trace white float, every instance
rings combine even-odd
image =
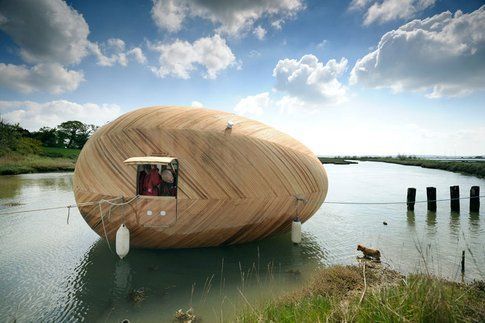
[[[128,228],[124,225],[126,224],[122,224],[117,231],[116,236],[116,252],[118,256],[122,259],[128,254],[130,246],[130,234]]]
[[[299,218],[296,218],[292,223],[291,235],[291,239],[293,243],[297,244],[301,243],[301,226],[302,226],[301,222]]]

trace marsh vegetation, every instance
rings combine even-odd
[[[447,281],[430,275],[422,274],[413,274],[405,277],[394,271],[385,268],[380,265],[362,266],[332,266],[318,270],[311,281],[303,288],[278,299],[270,301],[259,308],[252,307],[245,310],[238,318],[238,322],[322,322],[326,321],[345,322],[480,322],[485,321],[485,281],[476,281],[466,284]]]
[[[92,125],[87,125],[77,121],[69,121],[62,123],[54,128],[43,127],[36,131],[31,132],[21,127],[17,124],[12,124],[0,119],[0,175],[12,175],[26,173],[48,172],[59,171],[70,171],[74,170],[75,163],[81,149],[92,133],[95,131],[96,127]]]

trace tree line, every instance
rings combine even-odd
[[[47,127],[43,127],[36,131],[30,131],[19,126],[19,124],[12,124],[0,118],[0,156],[12,151],[24,154],[34,153],[35,154],[40,152],[43,147],[68,148],[73,149],[81,149],[90,137],[98,127],[91,124],[86,124],[79,121],[66,121],[53,128]]]

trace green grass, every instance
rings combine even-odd
[[[391,322],[408,320],[414,322],[485,322],[485,296],[484,285],[477,283],[468,285],[455,283],[424,275],[413,275],[397,286],[387,287],[370,293],[359,306],[358,301],[354,298],[349,307],[349,311],[340,318],[358,322]]]
[[[340,165],[353,164],[357,164],[357,162],[346,160],[345,158],[333,157],[318,157],[318,158],[322,164],[335,164]]]
[[[443,161],[409,158],[411,159],[404,159],[384,157],[362,157],[358,160],[367,161],[372,161],[392,163],[404,165],[419,166],[425,168],[437,169],[460,173],[462,174],[476,176],[481,178],[485,178],[485,162],[479,161]]]
[[[77,149],[58,148],[52,147],[42,147],[43,150],[40,155],[42,156],[54,158],[65,158],[72,159],[76,160],[81,150]]]
[[[238,316],[237,321],[242,322],[340,322],[344,321],[357,322],[485,322],[485,282],[476,282],[472,284],[460,284],[424,275],[412,275],[406,278],[401,277],[398,273],[385,269],[380,268],[376,269],[366,268],[366,286],[364,294],[364,279],[361,267],[351,266],[335,266],[319,270],[309,285],[298,291],[267,303],[260,308],[247,308]]]
[[[35,155],[23,155],[11,152],[11,153],[0,157],[0,175],[13,175],[27,173],[47,172],[62,171],[70,171],[74,170],[76,159],[68,158],[57,158]]]

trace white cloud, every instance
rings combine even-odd
[[[5,120],[14,123],[18,123],[23,127],[29,130],[37,130],[42,126],[54,127],[65,121],[76,120],[90,124],[101,125],[113,120],[121,114],[121,108],[115,104],[104,104],[100,105],[92,103],[80,104],[64,100],[59,100],[42,103],[28,101],[0,101],[0,113]]]
[[[84,79],[82,71],[67,70],[61,65],[52,63],[38,64],[30,68],[26,66],[0,63],[0,85],[19,92],[28,93],[36,91],[45,91],[54,94],[59,94],[68,91],[74,91]]]
[[[192,101],[191,104],[192,107],[195,107],[199,108],[203,107],[203,103],[202,103],[198,101]]]
[[[369,25],[373,23],[381,23],[399,19],[408,19],[414,17],[419,13],[435,4],[436,0],[384,0],[380,1],[376,0],[353,0],[348,8],[351,10],[367,9],[364,15],[364,25]]]
[[[281,30],[282,28],[282,24],[283,26],[284,21],[280,19],[276,19],[278,20],[274,20],[271,24],[271,26],[277,30]]]
[[[83,16],[74,9],[61,0],[39,0],[35,1],[23,0],[0,1],[0,13],[2,17],[0,21],[0,29],[10,36],[20,48],[20,55],[24,61],[31,64],[46,63],[54,63],[64,65],[78,64],[87,54],[94,54],[98,59],[98,64],[104,66],[111,66],[117,63],[124,66],[128,63],[125,42],[117,38],[110,38],[101,46],[88,40],[89,27]],[[110,52],[109,56],[106,52]]]
[[[346,97],[346,88],[338,79],[345,71],[347,67],[347,59],[343,58],[338,62],[334,59],[330,59],[326,64],[320,62],[316,56],[310,54],[303,56],[300,60],[290,59],[284,59],[279,61],[273,71],[273,75],[276,79],[276,90],[286,93],[289,97],[285,101],[299,102],[317,107],[320,106],[337,104],[343,102]]]
[[[152,17],[156,24],[160,29],[172,32],[176,32],[181,30],[184,21],[188,18],[198,17],[210,21],[219,28],[215,29],[219,33],[224,33],[233,36],[240,36],[253,29],[255,23],[264,17],[268,17],[272,21],[272,25],[276,28],[280,28],[286,19],[292,18],[300,11],[304,9],[303,0],[254,0],[236,1],[216,0],[212,1],[198,0],[154,0],[154,4],[152,8]]]
[[[253,31],[253,33],[259,40],[263,40],[267,32],[263,27],[259,26],[257,26]]]
[[[297,111],[305,110],[312,113],[322,108],[340,104],[347,101],[347,89],[338,79],[346,71],[348,60],[342,57],[339,62],[334,59],[330,59],[326,64],[320,62],[316,56],[309,54],[303,56],[300,60],[292,59],[284,59],[279,61],[273,71],[273,76],[277,79],[274,90],[275,94],[283,93],[284,94],[280,99],[272,98],[269,92],[265,92],[252,96],[248,96],[240,100],[237,104],[234,109],[238,114],[246,114],[261,115],[265,109],[273,106],[279,108],[280,112],[289,113]]]
[[[111,38],[107,40],[108,47],[109,46],[117,51],[119,51],[120,52],[125,50],[125,43],[123,40],[116,38]]]
[[[376,50],[359,59],[351,71],[350,83],[376,88],[390,88],[395,91],[407,90],[425,92],[428,97],[456,96],[465,95],[477,90],[485,90],[485,5],[475,11],[468,14],[457,11],[453,16],[449,11],[421,20],[415,20],[385,34],[381,39]]]
[[[312,102],[306,102],[299,98],[294,96],[287,95],[282,97],[282,98],[275,102],[275,104],[279,109],[283,113],[291,114],[292,113],[305,110],[311,112],[318,110],[318,108],[322,106],[318,106]]]
[[[90,51],[97,59],[97,64],[101,66],[112,66],[116,64],[123,66],[127,66],[129,61],[128,57],[133,56],[134,60],[140,64],[145,64],[147,60],[141,48],[137,47],[132,48],[126,52],[125,47],[125,43],[122,39],[111,38],[105,43],[100,44],[91,42],[88,46]]]
[[[351,10],[356,10],[365,8],[369,3],[373,1],[374,0],[354,0],[350,3],[349,8]]]
[[[20,54],[25,61],[31,63],[43,63],[48,62],[52,63],[69,64],[78,63],[88,54],[87,49],[89,29],[88,25],[81,14],[61,0],[38,0],[34,1],[24,0],[0,1],[0,12],[4,18],[0,21],[0,29],[10,36],[20,48]]]
[[[197,65],[204,67],[206,71],[204,77],[211,79],[215,79],[221,71],[236,63],[235,62],[235,57],[231,50],[227,45],[225,40],[218,35],[210,37],[201,38],[192,43],[181,40],[177,40],[172,43],[158,43],[149,45],[151,49],[160,53],[159,61],[160,65],[158,68],[152,66],[152,71],[158,76],[162,78],[171,75],[179,78],[186,79],[190,78],[191,72],[195,70]]]
[[[111,66],[117,63],[125,67],[128,63],[128,55],[132,55],[137,62],[144,63],[146,59],[140,48],[134,48],[125,53],[126,44],[123,40],[115,38],[108,39],[102,46],[102,50],[99,44],[88,41],[89,27],[81,14],[61,0],[38,0],[34,1],[24,0],[9,0],[0,2],[0,29],[10,36],[19,47],[20,58],[30,65],[17,65],[0,63],[0,85],[16,91],[27,93],[35,91],[44,91],[56,94],[75,90],[84,79],[82,71],[69,70],[66,66],[80,63],[83,58],[90,54],[97,56],[99,66]]]
[[[234,109],[236,113],[243,115],[248,114],[257,115],[261,115],[265,109],[269,108],[272,102],[268,92],[264,92],[253,96],[248,96],[240,100],[236,105]]]
[[[113,44],[109,44],[108,40],[108,45],[103,51],[98,43],[90,43],[89,48],[92,54],[96,56],[97,60],[97,64],[101,66],[107,66],[109,67],[118,64],[122,66],[127,66],[128,62],[127,53],[120,51],[120,48],[124,48],[124,45],[120,47],[119,45]]]
[[[137,47],[136,47],[128,51],[128,55],[132,55],[139,64],[145,64],[147,60],[141,48]]]
[[[157,0],[153,2],[153,6],[151,12],[152,18],[156,24],[160,29],[169,31],[170,32],[175,32],[179,31],[182,27],[182,23],[185,18],[188,7],[186,3],[181,2],[177,2],[174,0]]]

